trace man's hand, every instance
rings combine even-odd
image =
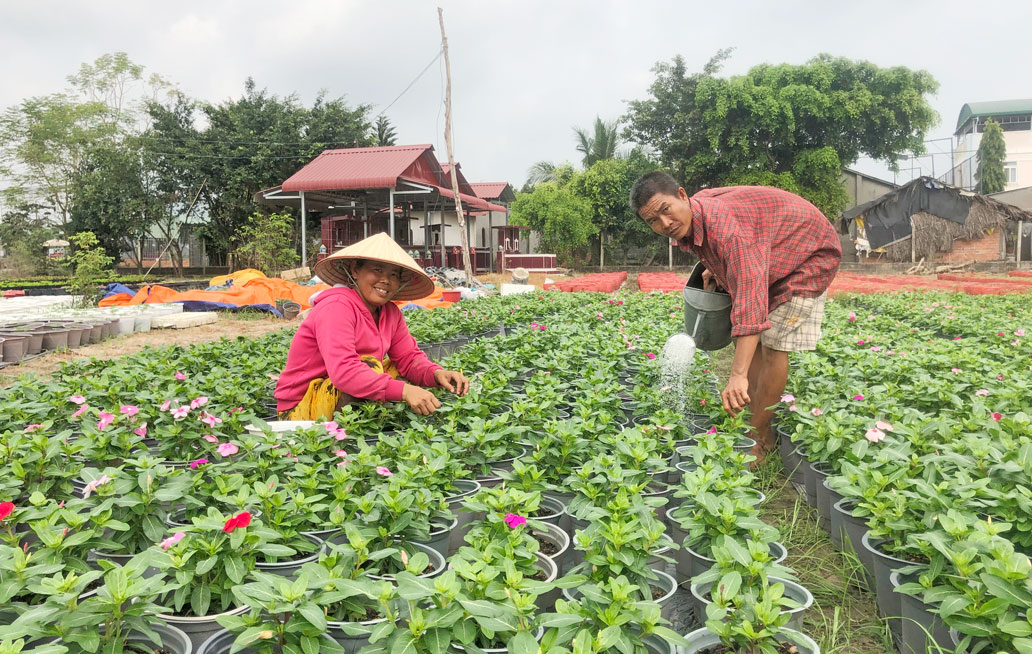
[[[469,386],[469,380],[460,372],[451,370],[439,369],[434,372],[434,378],[438,386],[454,393],[459,396],[463,396],[468,392]]]
[[[750,399],[748,392],[748,378],[744,375],[731,374],[725,389],[721,394],[723,409],[733,417],[737,416],[738,412],[749,405]]]
[[[420,415],[428,415],[432,413],[441,406],[439,400],[429,391],[421,387],[406,383],[403,389],[402,398],[414,412]]]
[[[716,291],[717,287],[717,282],[715,277],[709,269],[704,269],[701,276],[702,276],[703,289],[709,291]]]

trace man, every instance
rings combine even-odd
[[[724,409],[732,415],[749,406],[758,465],[775,444],[770,428],[771,412],[766,408],[777,404],[786,384],[789,366],[788,351],[814,350],[820,335],[826,292],[837,271],[841,257],[840,240],[827,218],[813,204],[791,193],[776,188],[747,186],[706,189],[690,197],[670,175],[656,170],[641,177],[633,185],[630,198],[631,207],[656,233],[667,236],[683,251],[695,253],[707,269],[703,279],[710,287],[716,282],[728,290],[733,302],[731,317],[735,351],[727,386],[721,394]]]

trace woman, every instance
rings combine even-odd
[[[446,370],[429,360],[409,333],[401,311],[392,301],[420,299],[433,292],[434,284],[421,268],[386,234],[380,233],[334,253],[316,264],[315,271],[319,278],[335,286],[312,296],[312,308],[292,340],[285,369],[278,379],[275,395],[279,417],[285,420],[330,420],[337,408],[356,399],[383,401],[405,401],[413,411],[427,416],[441,406],[437,398],[422,386],[442,387],[461,396],[467,392],[469,381],[460,372]]]

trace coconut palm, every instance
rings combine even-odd
[[[618,158],[617,151],[621,141],[619,134],[619,121],[606,122],[596,117],[592,132],[582,128],[574,128],[577,144],[577,150],[583,154],[582,162],[585,169],[597,162],[602,160]]]

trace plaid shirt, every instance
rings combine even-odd
[[[840,240],[829,220],[813,205],[799,196],[776,188],[749,186],[739,186],[702,190],[689,199],[693,213],[692,228],[687,245],[700,259],[732,297],[732,337],[757,334],[770,328],[769,312],[794,296],[817,297],[827,290],[836,274],[841,257]]]

